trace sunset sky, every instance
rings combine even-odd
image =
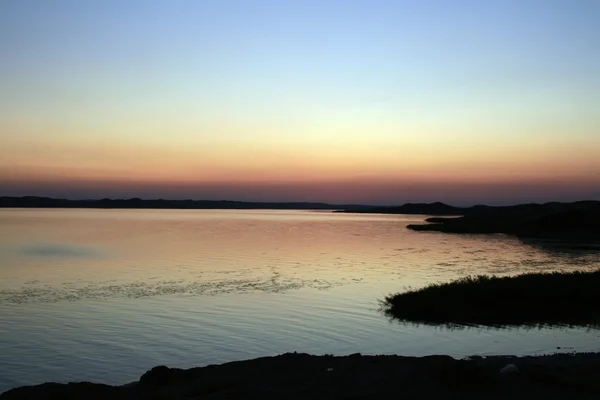
[[[600,0],[416,0],[412,1],[254,0],[174,1],[142,0],[1,0],[0,5],[0,195],[36,195],[73,198],[125,197],[391,204],[438,201],[459,205],[600,199]]]

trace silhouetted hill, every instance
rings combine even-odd
[[[443,215],[463,215],[467,209],[465,208],[455,207],[439,202],[435,202],[433,203],[409,203],[399,206],[383,206],[358,209],[346,209],[341,212],[366,213],[402,214]]]
[[[124,199],[79,200],[58,199],[45,197],[26,196],[24,197],[0,197],[0,208],[93,208],[116,209],[263,209],[286,210],[336,210],[343,209],[356,210],[373,207],[365,205],[335,205],[326,203],[306,202],[247,202],[222,200],[218,201],[208,200],[166,200],[162,199],[146,200],[138,198]]]
[[[532,203],[512,206],[498,207],[475,206],[465,210],[464,216],[457,218],[430,218],[425,220],[431,224],[409,225],[409,229],[424,231],[434,231],[454,233],[501,233],[527,237],[556,236],[600,236],[600,201],[580,201],[571,203],[560,203],[556,202],[541,204]]]

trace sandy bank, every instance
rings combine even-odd
[[[120,386],[111,386],[95,383],[44,384],[13,389],[0,395],[0,400],[19,399],[271,399],[343,399],[426,398],[444,396],[444,398],[529,399],[597,398],[600,394],[600,353],[569,354],[529,357],[500,356],[459,360],[446,356],[411,357],[395,356],[362,356],[358,354],[341,357],[288,353],[282,355],[183,370],[159,366],[143,374],[138,382]],[[514,364],[519,372],[503,373],[499,371],[508,364]]]

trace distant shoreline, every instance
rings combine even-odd
[[[358,210],[365,208],[371,208],[374,206],[349,204],[339,205],[316,202],[255,202],[220,200],[176,200],[131,198],[127,199],[104,199],[76,200],[31,196],[16,197],[2,196],[0,200],[0,208],[67,208],[74,209],[79,208],[102,209],[195,209],[246,210]]]
[[[462,217],[460,218],[432,218],[427,221],[435,224],[408,226],[412,229],[419,230],[435,230],[453,232],[456,222],[471,222],[475,216],[480,223],[482,217],[486,217],[486,225],[490,218],[519,217],[546,215],[565,211],[580,210],[600,209],[600,201],[589,200],[566,203],[552,202],[540,204],[532,203],[507,206],[496,206],[478,205],[467,207],[456,207],[439,202],[429,203],[408,203],[396,206],[377,206],[361,204],[335,204],[320,202],[260,202],[225,200],[177,200],[132,198],[126,199],[92,199],[76,200],[35,196],[0,196],[0,208],[69,208],[114,209],[209,209],[232,210],[328,210],[341,213],[405,214],[412,215],[426,215],[442,217]],[[474,231],[488,233],[489,229],[478,224]],[[465,230],[463,224],[456,232]]]

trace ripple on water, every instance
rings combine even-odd
[[[448,354],[459,356],[474,354],[532,354],[570,347],[580,351],[598,349],[598,331],[572,330],[486,330],[479,328],[452,330],[426,326],[408,326],[389,321],[377,311],[377,300],[391,293],[469,275],[581,269],[600,267],[600,255],[581,248],[574,254],[555,250],[547,243],[525,243],[514,238],[499,236],[447,235],[408,231],[405,224],[422,221],[424,216],[334,214],[305,212],[164,210],[0,210],[0,365],[6,366],[0,376],[0,392],[14,386],[52,381],[95,380],[118,384],[138,378],[146,370],[160,363],[181,368],[294,351],[341,354],[360,352],[368,354],[396,353],[407,355]],[[57,242],[59,247],[30,247]]]
[[[54,303],[63,301],[98,300],[121,298],[136,298],[167,295],[183,295],[192,296],[203,295],[212,296],[222,294],[240,294],[252,292],[279,293],[306,288],[323,290],[347,284],[360,282],[363,278],[317,279],[309,279],[283,276],[279,273],[274,273],[272,277],[268,279],[253,278],[239,279],[225,279],[213,281],[197,280],[180,280],[135,282],[114,284],[92,283],[83,286],[79,283],[68,282],[58,286],[28,286],[17,289],[6,289],[0,290],[0,304],[49,303]],[[32,285],[38,282],[30,281],[27,285]]]

